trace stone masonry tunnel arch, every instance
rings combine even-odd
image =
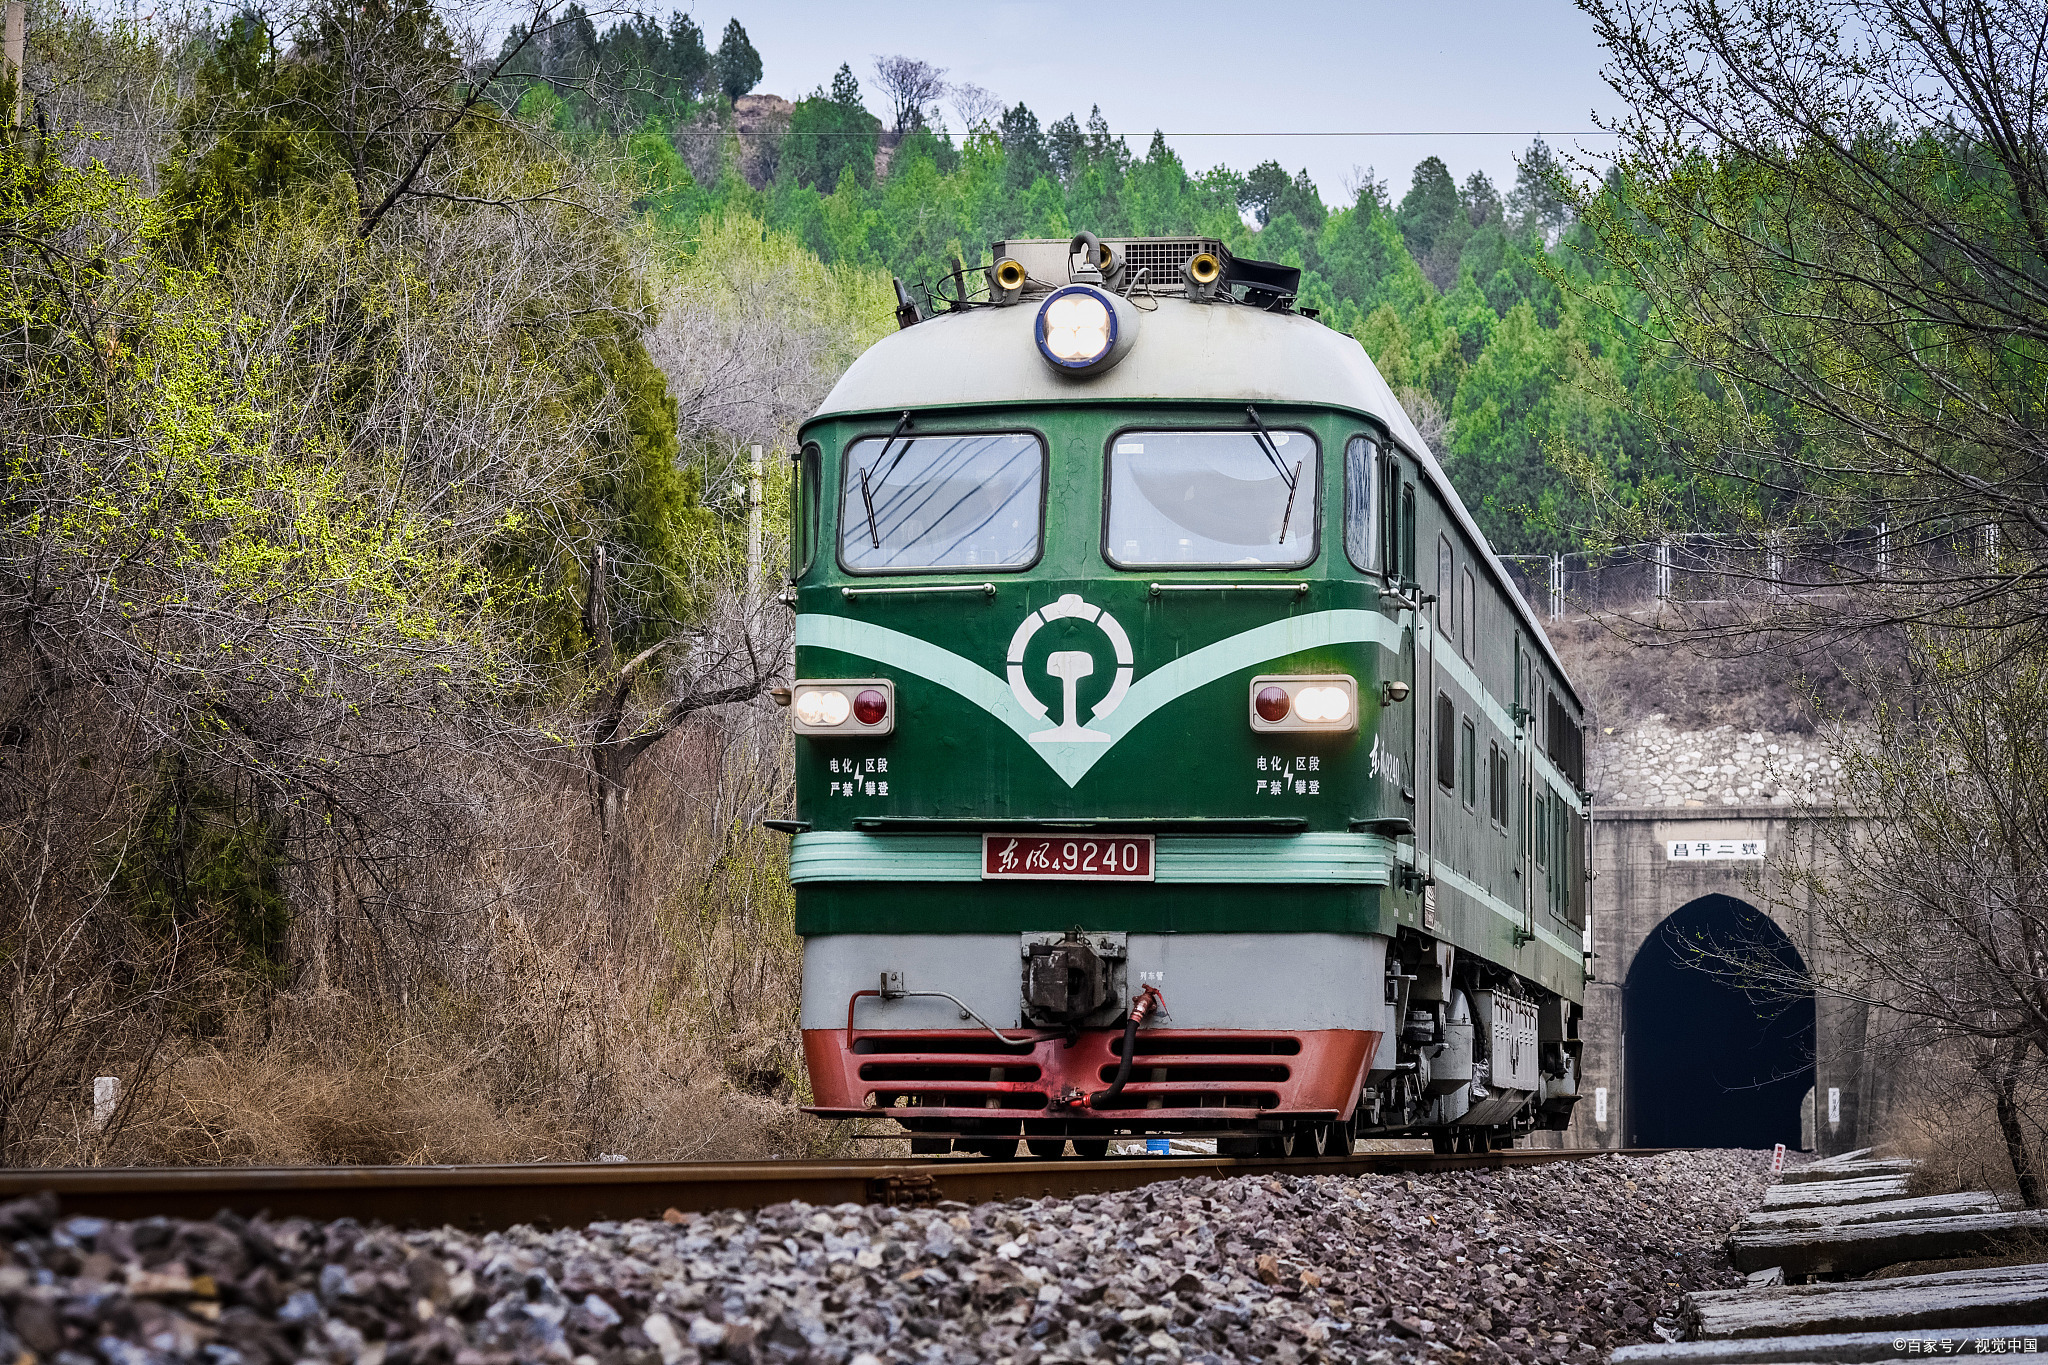
[[[1815,1002],[1810,990],[1793,997],[1746,987],[1722,953],[1749,953],[1796,972],[1804,962],[1795,945],[1770,918],[1734,896],[1711,894],[1695,898],[1670,915],[1647,936],[1630,965],[1623,988],[1627,1145],[1762,1148],[1781,1141],[1796,1149],[1801,1139],[1801,1104],[1815,1077]]]

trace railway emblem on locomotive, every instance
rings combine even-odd
[[[1114,675],[1108,693],[1093,707],[1089,720],[1098,721],[1112,713],[1125,697],[1133,677],[1133,651],[1127,634],[1110,613],[1084,601],[1078,594],[1068,594],[1028,615],[1012,637],[1007,654],[1007,676],[1015,698],[1028,713],[1041,720],[1049,718],[1049,707],[1033,693],[1026,681],[1025,662],[1027,649],[1036,632],[1048,622],[1072,618],[1095,626],[1109,640],[1114,656]],[[1045,671],[1061,685],[1062,716],[1056,727],[1027,735],[1032,744],[1051,742],[1111,743],[1112,735],[1082,726],[1079,715],[1078,687],[1081,680],[1095,674],[1096,656],[1085,650],[1055,650],[1045,659]]]

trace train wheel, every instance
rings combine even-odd
[[[1347,1122],[1341,1122],[1332,1126],[1329,1154],[1339,1156],[1350,1156],[1354,1149],[1354,1133],[1352,1125]]]
[[[1279,1133],[1261,1135],[1259,1139],[1259,1156],[1271,1158],[1291,1158],[1296,1154],[1299,1143],[1296,1129],[1289,1128]]]
[[[1311,1124],[1301,1129],[1297,1149],[1300,1155],[1319,1157],[1330,1154],[1334,1124]]]
[[[1461,1150],[1460,1135],[1454,1130],[1449,1132],[1439,1131],[1431,1133],[1432,1148],[1436,1154],[1455,1154]]]
[[[1076,1139],[1072,1140],[1072,1145],[1077,1157],[1086,1160],[1100,1160],[1108,1155],[1109,1139]]]
[[[1056,1159],[1065,1155],[1066,1137],[1062,1123],[1039,1120],[1026,1120],[1023,1124],[1027,1148],[1033,1157],[1044,1159]]]
[[[1013,1160],[1018,1156],[1019,1140],[1015,1137],[963,1139],[959,1145],[980,1156],[1001,1160]]]

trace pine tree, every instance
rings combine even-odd
[[[763,70],[762,60],[737,17],[728,22],[713,62],[720,89],[728,100],[735,100],[754,89],[760,81]]]

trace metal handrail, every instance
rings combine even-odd
[[[974,592],[992,599],[996,594],[996,586],[992,581],[979,584],[951,585],[924,585],[866,588],[848,586],[841,589],[842,595],[846,600],[855,600],[864,596]]]
[[[1155,582],[1149,584],[1149,595],[1157,597],[1169,592],[1244,591],[1282,591],[1304,596],[1310,591],[1310,584],[1305,581],[1288,583],[1176,583],[1172,584]]]
[[[849,997],[847,1016],[847,1033],[850,1045],[855,1033],[853,1022],[856,1004],[861,997],[872,997],[885,1000],[905,998],[929,997],[946,999],[958,1008],[963,1018],[971,1019],[993,1035],[1000,1043],[1009,1048],[1033,1048],[1042,1038],[1037,1035],[1024,1039],[1010,1038],[976,1013],[956,997],[947,992],[923,990],[887,990],[866,989],[853,992]]]

